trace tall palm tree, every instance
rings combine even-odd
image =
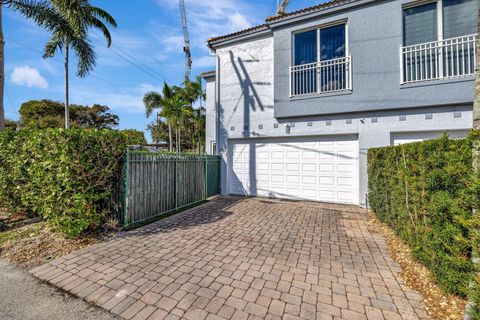
[[[116,28],[117,24],[114,18],[107,12],[101,8],[90,5],[89,0],[50,0],[55,11],[60,15],[62,19],[61,23],[56,24],[51,37],[44,50],[44,58],[53,57],[56,51],[60,51],[64,53],[65,82],[65,127],[70,128],[69,105],[69,52],[71,47],[78,59],[77,68],[77,76],[84,77],[91,71],[96,64],[96,56],[93,48],[88,36],[88,31],[93,28],[100,30],[107,41],[107,47],[110,47],[112,41],[108,26]]]
[[[176,142],[177,152],[180,153],[181,151],[181,128],[187,121],[187,120],[191,118],[193,111],[193,109],[188,101],[185,100],[181,93],[177,93],[169,102],[169,109],[173,118],[175,119],[176,123]]]
[[[0,0],[0,131],[4,130],[5,126],[4,103],[4,85],[5,81],[4,62],[4,43],[3,23],[2,19],[3,13],[3,6],[8,7],[19,13],[25,17],[34,21],[39,25],[46,28],[48,30],[52,30],[53,26],[57,24],[59,20],[59,18],[51,7],[48,2],[44,1],[20,0]]]
[[[146,94],[143,99],[144,104],[146,109],[146,113],[147,117],[150,117],[154,110],[157,109],[160,111],[159,116],[167,119],[168,128],[169,134],[169,151],[173,153],[173,140],[172,127],[175,126],[175,119],[173,118],[169,109],[170,101],[175,95],[172,89],[168,84],[164,83],[162,93],[154,92],[153,91]]]
[[[203,111],[202,102],[205,98],[205,93],[203,89],[201,77],[196,77],[195,81],[191,81],[188,79],[185,80],[183,84],[183,93],[184,99],[188,101],[190,104],[194,113],[190,120],[192,129],[191,131],[192,137],[191,136],[192,144],[192,149],[198,142],[200,145],[200,140],[197,140],[198,134],[201,136],[201,129],[206,126],[202,123],[202,117]],[[193,106],[196,101],[199,101],[199,106],[197,109],[193,109]]]

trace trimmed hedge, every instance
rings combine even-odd
[[[480,225],[478,215],[474,214],[474,210],[480,209],[480,175],[473,172],[472,165],[472,146],[480,141],[479,134],[472,132],[467,139],[450,139],[446,136],[439,139],[390,147],[369,149],[368,156],[369,200],[373,211],[384,222],[391,226],[404,241],[410,246],[415,257],[430,269],[436,281],[445,292],[465,297],[469,296],[476,299],[476,305],[480,307],[479,291],[471,288],[472,281],[475,276],[476,266],[472,262],[472,252],[480,249],[479,245],[480,241],[478,231]],[[477,309],[476,319],[480,319]]]
[[[64,129],[48,129],[44,130],[22,130],[17,132],[8,130],[0,133],[0,203],[15,210],[19,209],[43,217],[56,229],[61,231],[72,237],[77,236],[86,231],[98,228],[106,218],[111,216],[112,199],[118,179],[123,156],[129,139],[122,133],[108,130]]]

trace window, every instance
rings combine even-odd
[[[345,25],[341,25],[333,26],[334,27],[325,28],[320,30],[320,59],[321,61],[345,57],[346,46],[345,35]]]
[[[346,47],[345,24],[341,24],[335,26],[312,30],[300,33],[294,35],[294,65],[301,65],[343,57],[346,55]],[[320,59],[318,59],[318,49],[320,49]],[[320,48],[316,47],[318,42],[320,43]]]
[[[295,35],[295,50],[294,54],[295,58],[295,65],[301,65],[309,63],[317,62],[317,30],[313,30],[306,32],[300,33]]]
[[[211,143],[211,153],[212,155],[216,155],[217,154],[216,149],[216,143],[217,142],[213,141]]]
[[[476,0],[439,0],[412,7],[408,7],[403,10],[403,19],[404,26],[402,56],[403,61],[402,72],[402,83],[406,83],[447,78],[461,77],[474,74],[475,66],[475,54],[478,5]]]
[[[478,12],[476,0],[443,0],[443,31],[445,39],[474,34],[478,31],[476,29],[477,25],[477,12]]]
[[[477,25],[477,15],[478,9],[476,0],[439,0],[429,3],[409,8],[404,9],[404,45],[407,46],[463,36],[475,34]],[[436,21],[439,17],[442,21]]]
[[[343,23],[327,27],[321,27],[316,29],[294,34],[293,58],[292,61],[293,65],[291,69],[291,96],[303,96],[322,93],[346,90],[350,90],[350,61],[347,55],[346,25]]]
[[[437,19],[437,3],[430,3],[427,4],[410,8],[404,10],[404,45],[406,46],[433,41],[436,41],[438,36]]]

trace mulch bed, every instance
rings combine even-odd
[[[115,236],[115,231],[109,230],[94,234],[89,234],[77,239],[71,239],[61,234],[51,231],[45,222],[37,222],[6,231],[0,232],[0,257],[21,267],[29,269],[39,266],[49,261],[100,242],[110,239]]]
[[[379,221],[373,213],[369,213],[369,231],[376,232],[380,231],[386,239],[390,252],[393,258],[402,268],[402,277],[406,285],[420,293],[423,297],[424,304],[429,315],[436,319],[444,319],[451,320],[458,319],[463,319],[464,310],[467,302],[463,299],[456,296],[444,294],[434,281],[429,270],[423,265],[415,260],[409,248],[395,233],[389,226]]]

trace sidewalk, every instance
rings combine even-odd
[[[85,302],[48,285],[42,283],[21,269],[4,261],[0,260],[0,319],[5,320],[77,320],[109,320],[118,319],[109,313],[92,306]]]

